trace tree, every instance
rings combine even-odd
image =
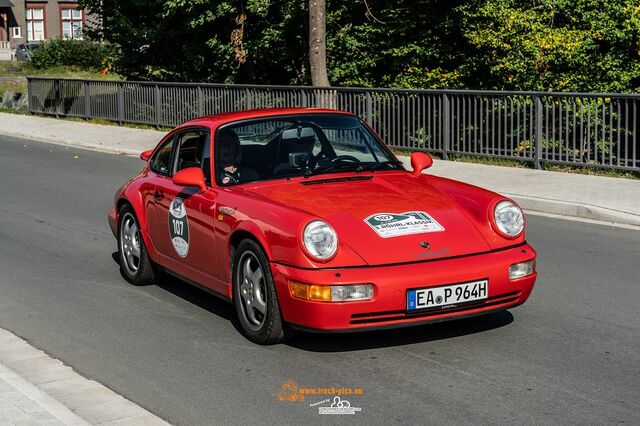
[[[330,86],[329,80],[327,74],[326,47],[326,5],[325,0],[309,0],[309,56],[311,77],[312,85],[317,86]]]
[[[640,3],[636,0],[526,0],[484,0],[480,2],[466,4],[457,8],[460,19],[460,28],[468,44],[460,69],[467,87],[532,90],[624,92],[637,89],[640,83],[640,64],[639,60],[640,38]]]
[[[95,0],[84,0],[85,5],[103,16],[104,38],[119,47],[120,53],[114,64],[114,70],[132,79],[271,84],[305,84],[347,86],[519,90],[592,91],[630,92],[640,89],[640,0],[448,0],[405,0],[398,2],[383,0]]]

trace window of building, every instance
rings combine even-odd
[[[12,38],[22,38],[21,29],[20,27],[12,27],[11,30]]]
[[[27,31],[27,35],[28,41],[38,41],[45,40],[45,16],[43,8],[27,8],[26,11]]]
[[[83,25],[83,11],[80,9],[61,9],[61,19],[62,37],[65,39],[82,39]]]

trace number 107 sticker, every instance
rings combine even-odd
[[[177,196],[171,202],[169,210],[169,232],[173,247],[180,257],[186,257],[189,249],[189,231],[187,213],[183,200]]]

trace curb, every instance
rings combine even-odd
[[[523,210],[546,213],[592,220],[637,226],[640,226],[640,216],[599,206],[574,202],[569,202],[552,199],[533,197],[505,193],[501,195],[507,196],[515,200]]]
[[[74,413],[67,407],[24,379],[12,370],[0,364],[0,379],[12,386],[30,400],[34,402],[47,411],[52,416],[59,421],[66,425],[88,425],[88,423]]]
[[[138,156],[142,151],[125,148],[114,148],[98,143],[84,143],[70,142],[65,139],[61,139],[53,137],[43,137],[20,132],[14,132],[3,130],[2,135],[52,144],[72,148],[83,149],[107,153],[117,155],[127,155]]]
[[[22,339],[0,327],[0,376],[32,401],[36,402],[65,425],[106,424],[122,424],[169,425],[165,421],[132,402],[119,395],[100,383],[83,377],[60,361],[35,348]]]

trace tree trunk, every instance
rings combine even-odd
[[[327,74],[326,59],[326,21],[325,16],[326,4],[326,0],[309,0],[309,53],[311,76],[313,86],[321,86],[326,87],[330,86]]]

